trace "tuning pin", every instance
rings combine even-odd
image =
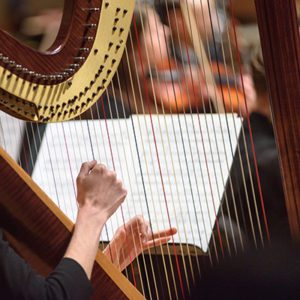
[[[15,65],[15,69],[18,71],[21,71],[23,69],[22,65]]]
[[[41,75],[41,79],[45,81],[49,79],[49,76],[45,75]]]
[[[88,28],[93,28],[97,27],[97,24],[85,24],[85,27]]]
[[[72,63],[74,64],[70,64],[71,69],[72,68],[76,68],[80,67],[80,65],[76,63]]]
[[[91,11],[91,13],[100,11],[100,8],[89,8],[90,9],[88,9],[90,13]]]
[[[57,78],[57,76],[55,75],[49,75],[49,79],[52,80],[56,80]]]
[[[83,40],[86,41],[93,41],[94,39],[94,37],[90,36],[87,36],[83,37]]]
[[[88,48],[79,48],[79,51],[82,52],[88,52],[91,50]]]
[[[73,73],[75,72],[75,69],[69,68],[64,70],[66,71],[64,72]]]
[[[78,56],[80,57],[76,57],[75,56],[74,61],[85,61],[86,58],[84,57]]]

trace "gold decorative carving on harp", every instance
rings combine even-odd
[[[65,3],[63,21],[55,44],[44,54],[25,47],[1,31],[1,62],[0,69],[1,109],[11,115],[32,123],[13,120],[16,127],[15,134],[21,142],[12,139],[13,146],[20,145],[21,151],[14,154],[15,158],[57,204],[59,208],[41,191],[7,154],[1,151],[1,176],[9,179],[1,184],[3,222],[11,225],[14,219],[16,226],[3,226],[15,248],[45,275],[53,268],[62,254],[72,231],[72,223],[63,212],[74,222],[75,203],[74,176],[82,161],[96,159],[114,168],[127,184],[128,198],[122,208],[125,218],[119,214],[109,222],[101,239],[109,241],[114,230],[133,215],[142,213],[149,221],[153,230],[176,226],[179,234],[169,244],[145,251],[124,273],[145,297],[151,299],[187,298],[201,274],[227,256],[232,256],[253,244],[258,248],[269,243],[278,228],[277,220],[273,219],[279,209],[284,233],[286,223],[285,208],[281,202],[269,212],[268,184],[263,174],[260,181],[257,171],[267,172],[260,160],[260,152],[256,163],[249,126],[246,101],[251,97],[241,78],[240,60],[234,26],[230,20],[231,9],[223,1],[195,0],[157,0],[153,6],[137,1],[133,21],[129,30],[134,2],[119,0],[101,1],[102,7],[94,1],[69,1]],[[298,178],[300,166],[298,160],[299,105],[295,102],[299,97],[299,35],[294,1],[269,1],[256,0],[257,15],[262,41],[264,58],[283,173],[283,183],[291,232],[294,239],[299,239],[299,197]],[[93,278],[97,285],[95,299],[103,292],[108,297],[137,299],[141,296],[99,252]],[[22,214],[23,201],[14,192],[15,183],[25,186],[20,190],[37,202],[30,202],[36,211],[48,216],[44,221],[38,216]],[[54,254],[47,262],[45,246],[39,247],[34,241],[36,236],[41,237],[48,223],[54,225],[44,242]],[[3,146],[9,151],[8,130],[11,118],[1,114],[1,125],[4,131]],[[29,234],[28,241],[18,233],[23,226]],[[257,135],[253,127],[254,146],[260,150]],[[111,287],[105,293],[100,282],[104,281]],[[287,29],[274,24],[284,21]],[[50,243],[59,232],[57,244]],[[25,51],[20,52],[10,51],[19,47]],[[77,120],[54,124],[49,123],[70,120]]]

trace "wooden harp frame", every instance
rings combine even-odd
[[[283,1],[277,0],[272,1],[264,0],[255,0],[260,35],[269,94],[271,102],[271,107],[276,138],[279,151],[283,185],[292,238],[298,242],[300,238],[300,129],[300,50],[299,29],[297,19],[296,4],[294,0],[287,0]]]

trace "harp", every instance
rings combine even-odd
[[[138,115],[146,111],[153,145],[156,141],[159,128],[151,129],[156,114],[168,111],[171,119],[181,111],[181,116],[189,115],[192,96],[197,92],[194,86],[199,79],[199,73],[194,74],[189,64],[184,70],[175,59],[172,63],[169,52],[174,46],[172,38],[166,62],[159,56],[158,61],[148,69],[149,81],[144,71],[155,54],[143,57],[140,51],[146,41],[140,41],[138,29],[151,32],[151,27],[137,18],[142,13],[138,6],[127,44],[126,38],[133,6],[123,1],[102,1],[102,7],[92,1],[66,1],[64,17],[56,44],[45,54],[25,48],[2,31],[1,62],[1,109],[24,120],[45,123],[66,120],[77,117],[101,97],[98,103],[86,118],[95,119],[100,118],[97,112],[102,109],[103,131],[114,132],[113,121],[107,120],[112,112],[117,93],[122,103],[128,103],[127,107]],[[299,191],[297,178],[299,174],[299,126],[297,118],[299,114],[299,35],[295,5],[295,1],[268,1],[256,0],[257,16],[261,36],[266,72],[273,109],[273,116],[281,158],[281,165],[286,202],[292,236],[296,241],[299,237]],[[8,224],[7,234],[16,249],[44,274],[54,267],[62,254],[70,235],[72,224],[28,177],[3,151],[1,157],[1,178],[1,187],[3,220]],[[186,242],[164,246],[158,245],[155,250],[145,251],[139,261],[127,271],[127,277],[135,284],[139,276],[141,283],[138,287],[147,298],[185,298],[202,270],[202,258],[206,262],[198,247],[190,245]],[[212,92],[208,88],[202,93],[212,94],[207,98],[217,98],[217,103],[207,103],[206,111],[228,111],[222,100],[228,85],[228,77],[223,89],[216,93],[216,84],[221,81],[220,66],[215,67],[217,75],[214,79],[210,57],[204,58],[208,38],[193,37],[193,29],[199,19],[190,17],[195,7],[187,8],[184,1],[178,1],[182,14],[184,33],[182,48],[190,60],[188,46],[198,47],[200,58],[196,63],[209,79],[204,79],[204,86],[212,85]],[[99,252],[94,274],[95,283],[97,287],[95,298],[103,292],[101,285],[103,281],[108,282],[107,297],[114,291],[119,294],[112,296],[136,299],[142,297]],[[216,231],[212,236],[212,249],[208,248],[208,264],[213,264],[224,255],[227,236],[221,236],[218,212],[212,209],[212,218],[216,223]],[[43,126],[29,123],[25,129],[23,149],[33,144],[32,152],[36,152]],[[30,199],[41,198],[33,208],[39,215],[23,214],[24,203],[19,200],[23,194],[28,195]],[[22,151],[24,168],[28,172],[35,163],[29,151]],[[155,145],[145,156],[151,157],[154,153],[158,154],[156,172],[162,173],[160,162],[166,154],[160,154]],[[162,2],[166,18],[170,23],[170,15],[175,8],[174,1]],[[138,67],[142,75],[137,90],[143,90],[139,96],[132,86]],[[160,93],[169,86],[174,96],[173,103],[167,96],[165,105]],[[108,92],[104,92],[112,78],[126,44],[125,54]],[[108,29],[104,37],[98,34],[102,27],[101,20],[106,20]],[[263,229],[264,233],[258,240],[258,244],[268,242],[268,229]],[[27,247],[19,228],[25,228],[30,238]],[[164,190],[168,176],[163,175],[159,181],[159,190]],[[45,233],[51,240],[41,244],[35,240]],[[176,94],[174,81],[179,74],[183,77]],[[119,154],[108,154],[112,168]],[[127,82],[129,89],[122,95],[120,91],[122,82]],[[187,78],[194,76],[198,79],[188,88]],[[153,16],[153,35],[159,16]],[[49,215],[49,223],[43,223],[40,216]],[[202,102],[192,109],[198,119],[197,108],[204,106]],[[130,57],[130,51],[135,43],[136,56]],[[183,90],[186,91],[188,106],[184,106]],[[126,93],[138,100],[130,103]],[[25,185],[17,194],[14,186]],[[108,108],[104,108],[105,100],[100,94],[106,95]],[[164,214],[173,206],[164,205]],[[67,130],[67,125],[61,125],[63,135]],[[10,50],[20,48],[25,51],[16,53]],[[160,194],[163,200],[173,196],[168,195]],[[133,73],[125,77],[127,67]],[[143,13],[149,18],[149,12],[146,8]],[[155,105],[149,105],[153,95]],[[146,101],[141,105],[137,104],[142,98]],[[128,125],[118,120],[120,127]],[[162,149],[162,153],[166,150],[172,158],[172,151]],[[58,221],[58,225],[50,218],[54,216]],[[55,240],[55,228],[60,233]],[[122,18],[128,22],[126,30]],[[61,51],[57,51],[60,45],[65,45]],[[191,188],[190,198],[196,192]],[[123,105],[120,111],[126,116]],[[113,137],[106,137],[107,144]],[[220,30],[217,19],[216,31]],[[96,64],[95,55],[101,62]],[[228,112],[232,115],[232,104]],[[76,130],[71,122],[70,129]],[[156,78],[159,85],[153,85]],[[196,213],[193,205],[190,211]],[[182,183],[189,180],[183,177]],[[139,164],[134,168],[141,170]],[[127,63],[131,58],[132,66]],[[150,265],[150,272],[145,266]],[[237,78],[234,74],[234,85]],[[154,39],[150,43],[153,48]],[[132,170],[132,178],[136,176]],[[210,21],[206,26],[211,27]],[[192,225],[188,230],[193,231]],[[119,111],[115,108],[117,116]]]

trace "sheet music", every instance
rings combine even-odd
[[[74,222],[76,217],[76,178],[82,162],[94,159],[106,165],[111,169],[115,169],[119,177],[128,191],[128,195],[122,207],[125,222],[139,213],[149,220],[154,231],[174,227],[178,228],[178,233],[174,237],[175,242],[195,244],[205,251],[207,247],[231,164],[241,126],[241,119],[235,116],[223,115],[193,115],[141,116],[133,115],[128,119],[110,120],[73,121],[48,125],[45,134],[34,171],[33,178],[40,186],[60,207]],[[111,218],[103,232],[101,239],[110,240],[115,230],[124,223],[120,208]]]

